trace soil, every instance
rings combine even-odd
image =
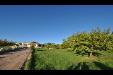
[[[0,70],[21,70],[21,68],[25,62],[27,58],[31,52],[31,49],[29,48],[24,48],[26,49],[21,49],[16,51],[10,52],[8,52],[4,54],[0,54]]]

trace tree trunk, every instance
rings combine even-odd
[[[92,55],[93,50],[92,52],[93,49],[93,46],[92,44],[91,50],[89,54],[89,57],[93,56]]]
[[[92,52],[91,50],[89,57],[93,56],[92,55]]]

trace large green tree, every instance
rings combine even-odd
[[[112,50],[113,48],[113,34],[111,32],[110,28],[107,28],[109,29],[102,31],[98,26],[97,29],[93,29],[90,33],[86,32],[77,33],[72,35],[73,36],[70,36],[66,39],[64,41],[62,45],[62,48],[71,48],[73,52],[81,55],[87,55],[91,56],[97,52],[100,51]]]

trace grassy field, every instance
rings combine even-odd
[[[98,57],[93,56],[91,57],[77,55],[70,51],[66,49],[50,49],[52,50],[44,49],[35,49],[33,54],[32,57],[31,61],[28,61],[26,65],[26,69],[42,70],[110,70],[112,69],[113,71],[113,51],[101,52],[100,52],[102,55]]]

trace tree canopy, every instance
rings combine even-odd
[[[83,55],[85,55],[85,54],[90,56],[94,53],[98,51],[100,51],[104,50],[104,51],[108,50],[112,50],[113,48],[113,34],[111,32],[110,28],[107,28],[109,29],[102,31],[98,26],[97,29],[93,29],[90,33],[86,32],[77,33],[72,35],[73,36],[70,36],[66,39],[64,41],[62,45],[62,48],[72,48],[72,49],[74,52],[75,53]]]

